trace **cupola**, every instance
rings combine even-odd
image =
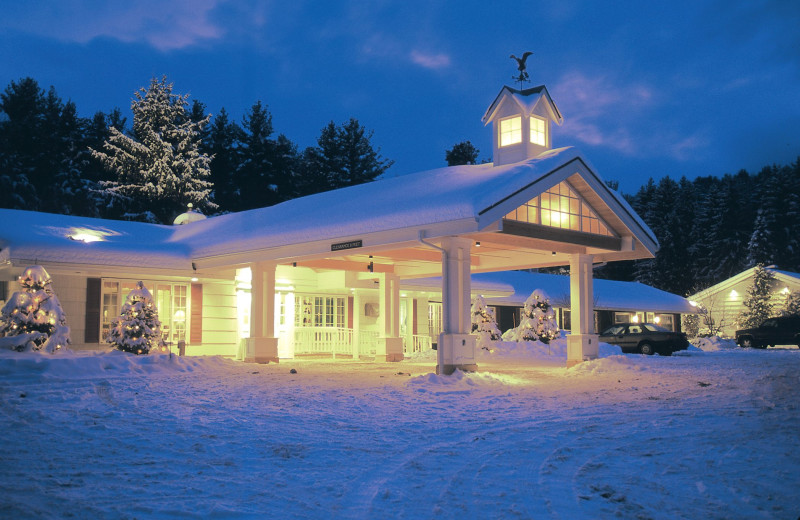
[[[197,221],[206,219],[207,217],[197,210],[193,209],[193,204],[189,203],[187,206],[187,211],[177,216],[173,221],[173,225],[182,225]]]
[[[563,117],[550,96],[545,86],[540,86],[521,90],[504,86],[487,110],[482,119],[485,125],[492,123],[493,147],[493,164],[496,166],[518,162],[535,157],[547,150],[551,149],[551,140],[550,123],[554,122],[558,125],[563,124]]]

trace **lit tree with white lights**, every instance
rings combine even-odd
[[[26,268],[19,280],[22,290],[13,293],[0,312],[0,338],[17,338],[4,342],[17,351],[31,350],[52,353],[68,348],[71,342],[65,314],[52,288],[50,276],[42,266],[36,265]]]
[[[548,345],[551,340],[557,338],[559,334],[559,329],[555,317],[555,311],[549,302],[549,298],[544,292],[537,288],[525,302],[519,326],[506,332],[503,336],[503,340],[514,341],[540,341]]]
[[[501,337],[501,333],[497,325],[494,309],[487,306],[483,297],[479,295],[473,298],[471,306],[472,322],[472,326],[471,333],[478,336],[477,341],[477,346],[488,350],[492,341],[498,341]]]
[[[121,310],[121,315],[113,320],[106,340],[119,350],[136,354],[145,354],[165,348],[165,344],[162,338],[161,323],[158,317],[158,310],[154,303],[152,295],[144,286],[140,280],[135,289],[129,293]]]

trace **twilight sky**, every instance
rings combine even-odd
[[[744,168],[754,172],[769,163],[788,164],[800,157],[800,3],[795,0],[696,0],[604,2],[573,0],[459,1],[151,0],[44,0],[38,1],[0,0],[0,88],[28,75],[76,104],[82,117],[119,107],[128,115],[134,91],[148,84],[151,77],[166,75],[177,91],[204,102],[213,115],[223,106],[237,121],[257,99],[269,105],[275,128],[303,148],[314,144],[322,127],[332,120],[338,124],[353,116],[374,132],[373,142],[385,157],[397,161],[388,173],[398,175],[443,166],[445,149],[467,138],[481,150],[481,158],[491,156],[490,130],[479,121],[489,104],[517,70],[509,55],[531,50],[528,66],[533,86],[545,83],[566,121],[553,132],[554,147],[573,145],[582,151],[603,178],[619,180],[623,192],[633,192],[650,177],[720,175]]]

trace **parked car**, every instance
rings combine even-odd
[[[673,332],[656,324],[648,323],[619,323],[608,328],[600,334],[600,341],[620,346],[623,352],[634,353],[640,353],[650,355],[657,353],[668,356],[676,351],[688,349],[688,337],[683,333]]]
[[[766,348],[767,346],[784,345],[796,345],[800,348],[800,316],[791,316],[771,318],[766,320],[758,327],[739,330],[735,332],[736,341],[739,346],[747,348]]]

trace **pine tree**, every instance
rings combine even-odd
[[[472,324],[471,333],[478,336],[477,343],[477,347],[489,350],[491,347],[491,342],[501,339],[501,333],[497,325],[494,309],[488,307],[483,297],[479,295],[474,297],[471,304]]]
[[[477,164],[479,150],[468,140],[456,144],[450,149],[446,151],[445,158],[448,166],[465,165],[472,165]]]
[[[757,264],[754,269],[753,284],[747,289],[747,294],[743,301],[744,309],[740,314],[737,320],[738,326],[742,328],[750,328],[759,326],[765,320],[769,318],[773,315],[773,306],[771,302],[772,283],[775,278],[771,271],[765,268],[762,264]]]
[[[555,317],[555,312],[549,301],[549,297],[542,291],[536,288],[524,304],[520,323],[515,329],[511,329],[503,335],[503,339],[509,341],[540,341],[546,344],[559,336],[559,329]]]
[[[161,323],[158,317],[158,311],[154,303],[152,295],[144,286],[140,280],[136,287],[128,294],[125,302],[122,307],[120,316],[112,320],[111,325],[106,341],[119,350],[136,354],[146,354],[161,351],[166,347],[162,337]]]
[[[93,150],[93,156],[100,160],[109,171],[116,174],[116,180],[104,184],[106,192],[127,197],[131,209],[126,216],[130,219],[164,223],[171,223],[175,216],[183,212],[188,202],[205,213],[213,213],[218,207],[208,199],[213,186],[208,182],[210,157],[199,152],[199,135],[208,118],[200,122],[193,122],[187,113],[187,96],[172,93],[173,85],[168,83],[165,76],[160,80],[153,78],[148,89],[141,88],[136,94],[131,106],[134,118],[131,138],[112,126],[109,137],[104,144],[104,151]]]
[[[800,315],[800,292],[796,291],[790,291],[786,296],[781,313],[781,315],[786,316],[791,316]]]
[[[65,314],[56,295],[52,289],[50,276],[42,266],[36,265],[27,268],[19,278],[22,290],[13,293],[0,312],[0,338],[20,338],[13,346],[16,350],[41,350],[51,353],[67,349],[71,343]]]
[[[208,156],[212,157],[210,164],[210,178],[214,186],[214,201],[218,204],[221,211],[238,211],[243,209],[241,198],[241,187],[237,181],[237,170],[241,162],[243,131],[237,123],[230,121],[226,109],[222,108],[218,114],[214,117],[210,126],[208,139],[203,141],[204,145],[203,150]]]
[[[292,198],[298,190],[294,185],[297,154],[295,145],[284,135],[279,135],[277,140],[271,138],[273,131],[272,116],[266,107],[260,101],[253,105],[243,120],[243,134],[240,160],[236,175],[239,186],[241,209],[250,209],[269,206]]]
[[[303,195],[369,182],[385,172],[395,162],[381,157],[379,148],[375,149],[370,142],[374,132],[366,130],[356,119],[352,119],[338,127],[332,121],[323,128],[317,142],[319,146],[306,149],[303,155],[304,165],[304,172],[313,172],[314,179],[303,178]]]

